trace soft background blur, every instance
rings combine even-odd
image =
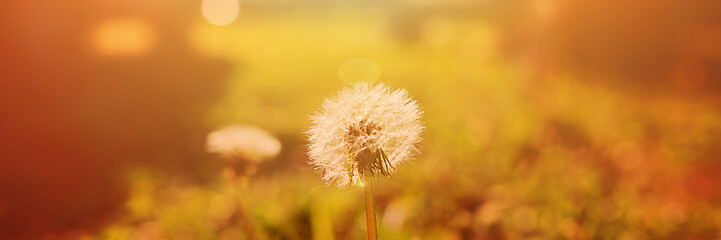
[[[0,239],[244,239],[243,228],[229,223],[236,208],[222,179],[222,159],[205,151],[206,133],[234,123],[260,126],[280,138],[282,153],[262,163],[241,191],[246,207],[262,237],[270,239],[363,239],[365,235],[362,190],[325,187],[306,162],[304,129],[309,125],[308,117],[326,98],[345,86],[362,80],[379,80],[408,90],[425,110],[426,136],[418,159],[403,166],[391,179],[381,179],[375,187],[380,239],[721,239],[721,1],[611,0],[453,0],[334,1],[328,0],[205,0],[201,1],[139,0],[39,0],[0,2]]]

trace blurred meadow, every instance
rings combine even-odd
[[[426,130],[416,158],[400,167],[391,178],[378,178],[375,191],[380,239],[721,239],[721,5],[715,1],[580,1],[561,0],[473,1],[401,0],[393,1],[259,0],[137,1],[45,0],[1,3],[0,132],[0,239],[365,239],[364,193],[358,186],[343,190],[322,184],[319,174],[308,164],[306,131],[313,113],[340,89],[364,81],[382,82],[394,88],[405,88],[421,107]],[[207,152],[206,136],[213,131],[237,124],[261,127],[280,141],[279,152],[249,168],[248,176],[231,181],[222,156]]]

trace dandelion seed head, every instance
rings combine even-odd
[[[335,96],[326,100],[319,111],[311,117],[312,125],[308,131],[310,164],[321,172],[323,181],[327,184],[334,183],[342,188],[361,181],[364,174],[373,174],[378,173],[388,176],[402,163],[412,158],[417,151],[416,146],[421,139],[421,134],[423,127],[420,119],[422,112],[416,101],[409,97],[407,91],[400,89],[394,90],[381,83],[377,84],[371,84],[362,82],[342,90]]]
[[[207,137],[206,147],[208,152],[215,153],[227,158],[236,157],[240,157],[255,161],[261,161],[265,159],[270,158],[278,154],[281,149],[281,145],[278,139],[277,139],[267,132],[259,128],[250,126],[238,125],[233,125],[211,133]]]

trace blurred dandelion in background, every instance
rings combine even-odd
[[[248,180],[255,172],[257,168],[257,164],[262,161],[275,156],[280,152],[281,146],[280,141],[264,130],[257,127],[241,125],[233,125],[208,134],[206,147],[209,152],[219,154],[224,158],[226,166],[224,174],[228,184],[229,197],[222,195],[215,198],[211,204],[212,215],[217,218],[222,219],[229,219],[234,209],[238,219],[243,228],[245,236],[249,239],[257,239],[262,238],[249,213],[244,204],[242,192],[247,184]],[[235,198],[235,202],[231,201]]]
[[[207,138],[207,151],[218,154],[226,158],[243,158],[251,161],[258,162],[275,156],[281,151],[281,144],[279,140],[264,130],[257,127],[241,125],[235,125],[220,129],[209,134]]]

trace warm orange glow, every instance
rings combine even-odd
[[[93,31],[91,36],[92,44],[101,54],[113,56],[119,56],[138,55],[146,52],[153,47],[155,40],[151,28],[148,23],[137,19],[117,19],[100,23]]]
[[[230,24],[237,18],[239,11],[240,6],[238,0],[203,0],[201,8],[202,14],[208,22],[212,24],[221,26]]]
[[[3,1],[0,77],[0,239],[361,239],[370,231],[372,239],[626,239],[721,240],[721,26],[721,0],[673,1],[629,0],[456,0],[338,1],[246,0],[148,1],[123,0]]]
[[[700,87],[707,80],[707,76],[706,69],[703,63],[697,59],[689,58],[685,58],[678,61],[674,66],[672,70],[672,79],[676,86],[686,89],[694,89]]]

